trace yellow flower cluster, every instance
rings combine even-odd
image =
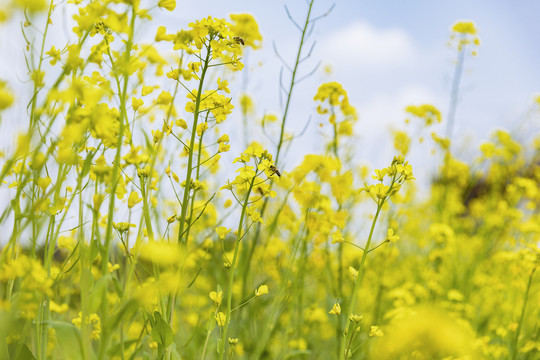
[[[460,51],[464,50],[467,46],[471,48],[471,53],[474,57],[477,53],[476,49],[480,46],[480,41],[478,35],[478,30],[475,23],[471,21],[462,20],[455,23],[451,28],[451,34],[449,42],[449,46],[450,46]]]
[[[92,328],[91,335],[90,335],[93,340],[99,340],[101,333],[101,320],[99,316],[95,313],[86,316],[85,319],[85,323],[86,325],[90,325]],[[78,317],[73,319],[72,323],[79,328],[81,327],[82,321],[82,313],[79,312]]]
[[[349,102],[347,92],[343,89],[342,85],[336,82],[331,82],[320,85],[314,99],[314,100],[321,103],[317,106],[317,112],[320,114],[330,114],[329,119],[330,124],[334,124],[337,122],[338,118],[337,110],[339,109],[343,118],[339,122],[339,133],[345,135],[352,135],[352,122],[356,121],[358,117],[356,110]]]
[[[417,105],[419,106],[413,105],[407,106],[405,110],[408,114],[420,119],[423,120],[426,127],[442,121],[442,117],[440,111],[434,106],[429,104]]]

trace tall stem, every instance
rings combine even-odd
[[[225,322],[222,336],[218,351],[222,360],[225,358],[225,342],[228,338],[227,337],[232,308],[232,293],[235,270],[237,262],[239,249],[239,245],[242,235],[243,224],[249,200],[249,197],[252,190],[255,179],[255,175],[251,180],[248,190],[246,194],[242,209],[241,215],[238,226],[237,231],[237,237],[235,243],[234,253],[232,262],[231,266],[229,270],[229,278],[227,290],[227,307],[226,318]]]
[[[152,227],[150,215],[148,203],[148,196],[146,190],[146,186],[147,180],[142,177],[140,177],[140,183],[141,193],[143,200],[143,214],[145,221],[149,241],[153,242],[154,238],[153,227]]]
[[[446,137],[451,141],[453,130],[457,108],[459,93],[460,84],[463,71],[465,52],[465,46],[464,44],[458,54],[457,64],[454,70],[450,99],[446,131]]]
[[[358,274],[356,278],[351,301],[348,312],[347,317],[345,329],[346,333],[342,336],[340,350],[340,360],[346,359],[349,348],[345,348],[346,344],[347,337],[351,336],[352,338],[354,332],[349,330],[350,322],[351,322],[348,315],[352,314],[357,305],[358,295],[364,273],[364,267],[369,250],[371,244],[375,226],[381,210],[384,204],[385,200],[384,199],[379,201],[377,208],[370,230],[369,236],[365,246],[358,270]]]
[[[526,308],[529,296],[529,293],[536,268],[536,265],[531,271],[529,277],[527,287],[525,293],[519,321],[515,336],[512,343],[512,350],[511,359],[514,360],[517,358],[518,346],[519,337],[520,335],[526,310]]]
[[[205,60],[203,66],[199,83],[198,91],[195,102],[195,106],[193,122],[191,130],[191,136],[189,150],[188,160],[185,184],[183,197],[178,236],[178,242],[181,243],[184,238],[184,230],[187,213],[189,206],[188,202],[191,185],[191,179],[193,167],[193,156],[196,136],[197,132],[196,131],[199,114],[204,81],[211,59],[211,49],[209,45],[205,46],[207,51]],[[184,246],[187,242],[187,236],[184,242]],[[212,39],[212,36],[208,42],[209,44]]]
[[[125,67],[123,76],[124,80],[122,92],[120,95],[120,111],[121,115],[119,127],[119,132],[116,146],[117,146],[113,167],[112,178],[112,184],[110,192],[106,233],[105,239],[104,252],[102,263],[102,274],[105,275],[108,273],[108,269],[109,249],[112,238],[113,220],[116,192],[117,187],[119,182],[118,179],[120,168],[121,152],[125,127],[125,123],[128,121],[126,107],[129,76],[128,68],[131,57],[131,51],[133,43],[133,38],[136,14],[135,7],[132,7],[129,38],[126,44],[126,48],[124,56],[124,61]]]

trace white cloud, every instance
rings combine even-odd
[[[354,64],[358,66],[366,66],[380,68],[384,68],[403,65],[410,64],[414,58],[415,52],[412,40],[404,30],[396,28],[384,29],[376,29],[369,24],[364,22],[355,22],[329,34],[321,40],[321,52],[330,62],[342,65],[349,65]]]
[[[430,89],[418,84],[410,84],[399,89],[394,93],[379,94],[368,99],[356,98],[350,100],[356,104],[359,110],[360,116],[360,127],[368,126],[372,132],[378,136],[385,136],[391,127],[401,127],[406,117],[405,110],[407,105],[433,104],[442,111],[444,108],[444,99]]]

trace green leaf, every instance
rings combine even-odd
[[[95,282],[90,293],[89,313],[97,313],[99,308],[101,305],[104,297],[107,296],[107,289],[110,278],[109,273]]]
[[[177,344],[173,343],[170,348],[171,354],[170,359],[173,360],[181,360],[181,357],[176,348],[176,345]]]
[[[26,344],[22,343],[14,343],[9,345],[8,350],[9,348],[10,359],[13,360],[34,360],[36,359]]]
[[[72,324],[64,322],[54,321],[49,321],[48,324],[56,331],[56,335],[58,347],[62,353],[62,358],[75,360],[82,359],[82,341],[81,337],[80,330]]]
[[[156,311],[154,314],[154,318],[155,320],[154,325],[152,328],[152,338],[157,342],[162,345],[166,348],[173,343],[173,334],[172,330],[170,326],[162,317],[160,313]]]

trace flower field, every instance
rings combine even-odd
[[[223,19],[210,16],[192,20],[185,28],[164,26],[154,19],[183,5],[173,0],[146,1],[16,0],[0,9],[0,22],[22,19],[20,29],[26,42],[20,44],[27,70],[23,86],[0,79],[0,123],[11,131],[0,153],[0,359],[341,359],[540,360],[540,135],[525,143],[503,129],[494,131],[489,142],[480,143],[477,155],[458,156],[454,142],[462,75],[481,48],[479,30],[473,21],[458,21],[451,26],[448,45],[455,59],[448,114],[429,103],[410,104],[404,110],[399,129],[392,130],[394,143],[379,146],[391,148],[394,156],[372,168],[356,155],[359,133],[369,131],[343,85],[330,79],[311,89],[312,107],[301,110],[323,136],[316,152],[288,162],[293,148],[310,140],[290,130],[298,83],[311,74],[303,61],[312,56],[313,28],[332,13],[309,0],[301,14],[286,12],[297,29],[294,52],[277,56],[284,62],[280,83],[282,106],[276,113],[263,112],[265,99],[239,88],[250,68],[249,57],[264,45],[255,16],[237,12]],[[418,147],[428,148],[438,164],[431,179],[419,182],[411,152]],[[68,41],[50,35],[58,26],[70,29]],[[540,94],[532,103],[530,113],[540,114]]]

